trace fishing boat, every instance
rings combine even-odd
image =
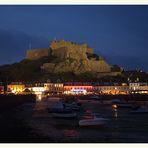
[[[105,126],[103,125],[107,124],[108,119],[102,117],[98,117],[95,115],[94,114],[93,118],[83,119],[79,121],[79,126],[81,127],[85,127],[98,126]]]

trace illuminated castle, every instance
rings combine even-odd
[[[63,40],[57,41],[55,40],[51,42],[49,48],[45,48],[28,50],[26,58],[32,60],[38,59],[45,56],[52,56],[59,60],[61,62],[56,62],[49,61],[48,63],[44,63],[41,68],[46,71],[50,73],[50,72],[54,73],[67,72],[73,72],[78,74],[80,73],[89,72],[96,73],[100,73],[103,75],[105,74],[106,76],[106,73],[111,74],[111,68],[112,66],[107,63],[104,58],[103,58],[99,56],[94,56],[93,49],[87,46],[89,45],[85,44],[77,44],[72,42],[68,42]]]

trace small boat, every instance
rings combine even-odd
[[[64,102],[57,102],[53,107],[49,108],[48,107],[48,112],[51,113],[67,113],[68,112],[72,110],[70,108],[66,108],[64,104],[62,103]]]
[[[79,126],[81,127],[85,127],[98,126],[105,126],[103,125],[107,124],[108,119],[101,117],[97,117],[95,114],[94,116],[91,120],[91,118],[85,119],[80,120],[79,122]]]
[[[131,111],[131,113],[148,113],[148,107],[146,106],[142,106],[138,108]]]
[[[69,112],[65,113],[52,113],[52,117],[59,118],[74,118],[78,115],[77,114],[72,112]]]

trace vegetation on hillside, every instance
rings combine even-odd
[[[21,81],[33,81],[37,80],[42,77],[42,73],[40,67],[43,63],[45,63],[49,61],[48,57],[43,57],[45,58],[42,58],[38,60],[31,60],[25,59],[19,62],[20,63],[15,63],[10,65],[6,65],[0,66],[0,79],[2,82]]]
[[[41,82],[49,80],[52,82],[79,82],[77,81],[86,82],[100,82],[98,83],[105,82],[118,83],[118,82],[122,83],[124,82],[128,82],[128,78],[132,81],[138,80],[142,82],[148,82],[148,74],[144,72],[140,71],[122,71],[122,74],[117,76],[106,76],[99,78],[97,78],[97,75],[90,72],[80,73],[82,74],[77,75],[72,72],[68,72],[54,73],[48,73],[44,71],[42,71],[41,66],[45,63],[52,62],[56,59],[53,57],[43,57],[43,58],[36,60],[31,60],[25,59],[17,63],[12,64],[10,65],[6,65],[0,66],[0,82],[2,82],[6,84],[12,82],[35,82]],[[112,71],[119,71],[120,69],[121,68],[116,65],[115,64],[112,68]]]

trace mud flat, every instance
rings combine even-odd
[[[30,117],[30,111],[33,106],[34,103],[35,105],[36,99],[37,98],[33,95],[0,95],[0,142],[3,143],[21,142],[26,141],[26,137],[28,136],[29,127],[27,127],[24,121],[24,119],[26,119]],[[27,111],[26,109],[27,107]]]
[[[26,102],[36,102],[36,96],[34,95],[0,95],[0,112],[9,111],[7,110],[12,109]]]
[[[82,100],[82,110],[78,112],[78,117],[75,119],[67,120],[69,119],[58,119],[52,118],[51,114],[47,112],[46,106],[47,107],[48,106],[47,101],[44,101],[39,103],[42,107],[42,111],[40,110],[41,111],[34,110],[33,116],[32,117],[29,123],[29,127],[32,129],[31,134],[34,140],[35,139],[43,139],[35,142],[44,142],[51,143],[51,142],[58,143],[92,143],[126,143],[131,143],[148,142],[148,120],[145,115],[141,115],[139,116],[130,114],[130,109],[122,109],[118,110],[118,115],[119,116],[115,117],[113,112],[111,106],[104,106],[98,101],[94,101]],[[81,128],[78,126],[78,122],[81,118],[81,114],[82,116],[86,110],[89,111],[95,112],[99,112],[102,116],[108,118],[109,120],[108,124],[106,126],[97,128]],[[43,108],[44,105],[44,110]]]
[[[47,108],[51,106],[56,101],[58,101],[58,99],[47,98],[37,102],[36,103],[32,102],[26,102],[18,106],[10,112],[5,112],[0,118],[2,119],[0,124],[1,132],[1,137],[0,142],[4,142],[9,143],[9,142],[38,143],[148,143],[148,120],[147,115],[136,115],[130,114],[130,109],[126,108],[127,109],[122,109],[122,108],[117,111],[117,115],[116,117],[110,105],[106,105],[100,104],[100,102],[96,100],[81,100],[82,105],[82,109],[79,111],[77,111],[78,117],[74,119],[57,119],[52,117],[50,112],[48,114]],[[107,125],[103,127],[93,128],[79,128],[78,123],[85,111],[94,112],[98,112],[104,117],[110,119]]]

